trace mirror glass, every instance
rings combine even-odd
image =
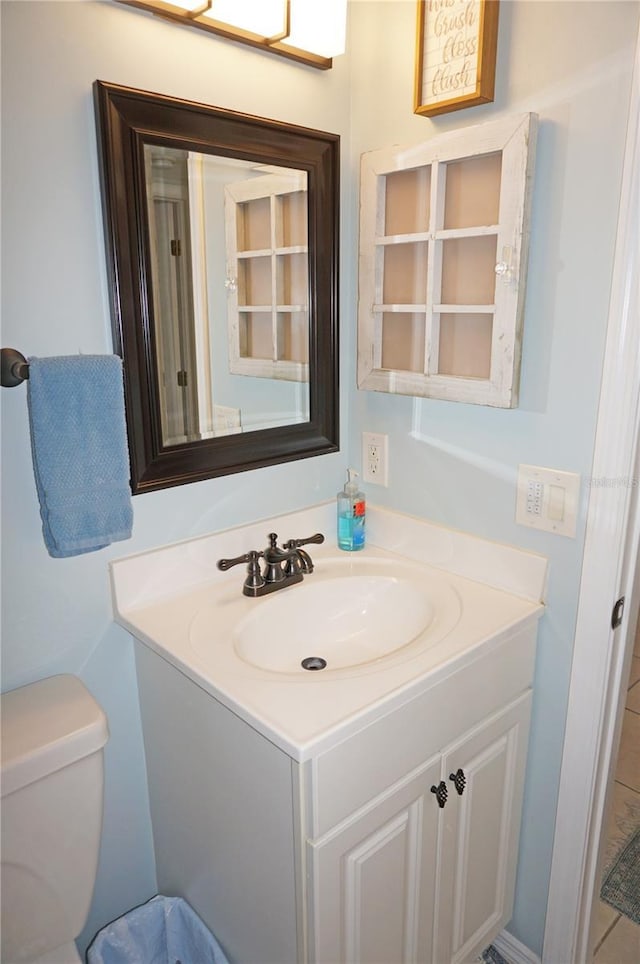
[[[115,350],[122,355],[133,493],[140,492],[336,451],[338,447],[338,246],[339,138],[333,134],[97,81],[95,93],[108,270]]]
[[[309,369],[307,179],[305,171],[146,143],[144,150],[146,193],[162,438],[164,446],[305,422],[309,419],[308,373]]]

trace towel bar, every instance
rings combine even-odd
[[[1,348],[1,383],[2,387],[14,387],[20,384],[25,380],[29,378],[29,366],[25,357],[17,350],[10,348]]]

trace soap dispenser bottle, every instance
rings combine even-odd
[[[349,469],[347,482],[342,491],[338,493],[337,500],[338,548],[347,551],[357,551],[363,549],[365,544],[365,525],[366,505],[364,493],[358,489],[357,474],[354,469]]]

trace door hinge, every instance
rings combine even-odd
[[[625,597],[623,596],[617,600],[613,608],[611,618],[611,625],[612,629],[618,628],[622,623],[624,611]]]
[[[170,243],[171,253],[172,256],[177,257],[181,256],[182,253],[181,248],[181,239],[172,239]]]
[[[188,374],[186,370],[179,370],[177,373],[177,382],[178,386],[183,387],[187,387],[188,378]]]

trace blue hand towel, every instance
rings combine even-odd
[[[59,558],[90,552],[131,536],[133,514],[131,500],[121,358],[117,356],[78,355],[49,358],[29,358],[28,400],[34,472],[46,547],[51,556]]]

